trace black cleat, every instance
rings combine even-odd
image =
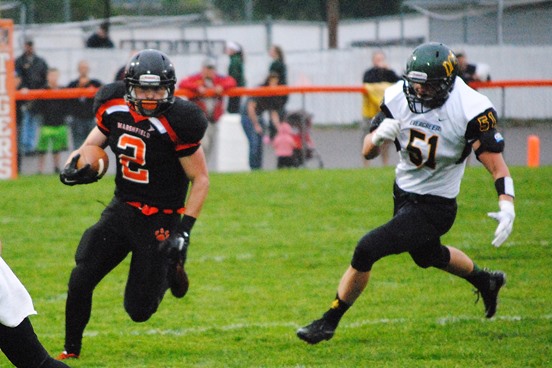
[[[505,285],[506,281],[506,276],[504,272],[498,271],[486,271],[489,276],[488,282],[489,282],[488,286],[484,288],[476,290],[475,292],[478,296],[476,303],[479,299],[479,296],[481,296],[483,300],[485,309],[485,314],[486,318],[491,318],[495,315],[497,307],[498,301],[498,294],[501,287]]]
[[[297,330],[296,335],[301,339],[305,341],[310,344],[316,344],[324,340],[329,340],[333,337],[335,332],[336,326],[331,325],[326,319],[322,318],[321,319],[314,321],[310,324]]]
[[[168,279],[171,292],[175,298],[181,298],[185,296],[188,290],[189,286],[189,282],[188,277],[184,269],[184,263],[182,259],[179,259],[178,261],[169,265],[170,269],[169,270]]]

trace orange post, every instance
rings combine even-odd
[[[528,167],[538,167],[540,163],[540,138],[536,135],[529,135],[527,141],[527,163]]]
[[[16,107],[14,94],[15,90],[15,83],[13,51],[13,21],[10,19],[0,19],[0,133],[0,180],[5,179],[14,179],[18,176],[17,165],[17,144]]]

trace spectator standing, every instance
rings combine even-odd
[[[20,368],[30,367],[45,368],[58,368],[69,367],[64,363],[56,360],[51,357],[39,340],[28,316],[36,314],[31,297],[24,286],[1,256],[2,246],[0,241],[0,349],[7,357],[14,366]]]
[[[208,162],[212,161],[212,155],[217,143],[217,128],[216,124],[224,112],[224,98],[223,94],[225,90],[236,86],[236,82],[233,77],[217,73],[216,68],[216,62],[212,57],[207,57],[202,64],[201,72],[188,76],[179,83],[179,89],[188,89],[196,94],[190,100],[200,107],[205,114],[209,123],[205,136],[201,143],[205,152]],[[209,93],[214,93],[214,95],[209,95]]]
[[[380,50],[373,52],[372,59],[372,67],[365,71],[363,78],[363,83],[377,83],[381,82],[394,83],[400,80],[400,77],[391,69],[389,67],[386,60],[386,56],[384,52]]]
[[[292,129],[291,125],[286,122],[281,122],[279,126],[278,131],[272,142],[275,154],[277,158],[277,169],[297,167],[297,163],[294,154],[294,150],[298,148],[297,143],[292,133]]]
[[[280,117],[279,113],[281,110],[284,102],[282,96],[249,97],[242,108],[241,117],[241,123],[249,144],[249,163],[251,170],[257,170],[262,168],[263,154],[263,135],[267,133],[268,127],[263,117],[264,112],[268,112],[269,117],[275,125],[277,129],[280,124]],[[280,81],[278,73],[271,73],[260,87],[271,87],[278,86]]]
[[[285,62],[285,58],[283,50],[280,46],[276,45],[272,45],[269,50],[269,56],[271,57],[272,61],[269,66],[269,74],[275,74],[279,75],[279,85],[288,85],[287,74],[287,66]],[[288,100],[288,95],[281,96],[282,105],[279,114],[280,120],[282,120],[286,113],[285,106]],[[269,135],[271,140],[277,132],[277,128],[274,123],[270,117],[269,122]]]
[[[269,50],[269,55],[272,59],[271,63],[269,67],[269,73],[277,73],[280,77],[280,85],[287,85],[287,67],[285,62],[285,58],[283,50],[280,46],[276,45],[272,45]]]
[[[44,99],[37,102],[43,115],[43,123],[40,129],[39,141],[37,145],[38,159],[38,173],[43,175],[45,167],[45,162],[48,151],[52,152],[54,167],[54,172],[59,173],[61,168],[60,153],[68,149],[67,138],[67,132],[66,117],[68,101],[61,99]],[[60,89],[59,82],[59,70],[55,68],[50,68],[47,75],[48,83],[47,89],[54,90]]]
[[[88,135],[95,125],[95,117],[93,111],[93,98],[83,97],[78,97],[80,98],[69,100],[69,106],[68,113],[70,116],[69,124],[73,143],[75,149],[81,146]],[[99,80],[90,78],[90,67],[88,61],[82,60],[77,64],[78,78],[70,82],[67,86],[67,88],[99,88],[102,84]]]
[[[459,67],[459,74],[460,78],[464,80],[465,83],[469,84],[470,82],[485,81],[490,81],[491,79],[489,74],[479,76],[477,70],[478,69],[476,64],[469,63],[466,53],[463,51],[457,51],[455,54],[457,58]]]
[[[228,70],[228,75],[233,78],[236,82],[236,87],[244,87],[246,83],[244,71],[244,58],[242,46],[235,42],[229,41],[226,45],[226,52],[230,59]],[[241,97],[238,96],[228,98],[228,102],[227,111],[230,113],[239,113],[241,101]]]
[[[93,34],[87,39],[86,44],[86,48],[114,48],[114,44],[110,38],[109,33],[109,26],[110,28],[109,22],[102,22]]]
[[[47,87],[47,81],[48,65],[44,59],[36,55],[33,40],[26,40],[24,47],[24,53],[15,60],[15,69],[21,80],[19,89],[23,92],[34,89],[42,89]],[[29,155],[34,154],[36,147],[38,130],[41,124],[42,116],[38,110],[36,101],[27,101],[21,105],[22,116],[21,129],[21,134],[19,138],[19,150],[24,155]]]
[[[385,53],[381,50],[377,50],[372,55],[372,67],[365,71],[363,78],[363,83],[367,92],[363,97],[363,107],[362,112],[363,116],[362,137],[366,136],[369,132],[370,124],[371,119],[380,111],[380,106],[383,96],[384,90],[392,84],[400,80],[400,77],[392,70],[387,65]],[[389,163],[389,147],[392,143],[387,141],[380,147],[382,163],[386,167]],[[369,161],[363,158],[364,165],[369,167]]]

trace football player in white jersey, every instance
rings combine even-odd
[[[408,252],[416,264],[422,268],[435,267],[465,279],[475,287],[483,299],[486,318],[492,318],[496,311],[499,290],[506,282],[505,273],[480,268],[461,250],[441,243],[441,238],[453,225],[457,210],[456,198],[459,192],[467,157],[473,148],[478,159],[493,177],[498,196],[499,211],[487,214],[499,222],[491,244],[498,248],[511,233],[515,216],[513,181],[502,155],[504,140],[496,129],[497,121],[496,112],[488,98],[466,85],[458,75],[458,62],[450,48],[440,43],[426,43],[417,47],[408,59],[404,78],[386,90],[379,114],[373,118],[371,133],[364,138],[363,154],[368,160],[378,156],[379,148],[384,141],[393,141],[399,153],[394,190],[394,216],[389,222],[367,233],[358,241],[351,263],[339,283],[336,297],[328,311],[319,319],[297,330],[298,337],[311,344],[331,339],[341,318],[367,286],[373,263],[386,256]]]
[[[24,286],[1,256],[2,250],[2,244],[0,240],[0,349],[7,357],[14,366],[18,368],[30,367],[37,368],[69,368],[65,363],[58,361],[51,357],[39,340],[28,316],[36,314],[31,297]]]

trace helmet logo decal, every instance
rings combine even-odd
[[[448,54],[447,60],[443,61],[443,63],[442,64],[445,70],[447,77],[450,77],[454,70],[455,58],[454,53],[453,55],[452,51],[449,51],[449,56]]]
[[[410,71],[407,76],[409,80],[415,83],[420,83],[422,84],[426,82],[427,80],[427,74],[423,72],[415,71]]]
[[[144,84],[159,85],[161,79],[160,78],[158,75],[144,74],[142,75],[140,75],[139,80],[140,84]]]

